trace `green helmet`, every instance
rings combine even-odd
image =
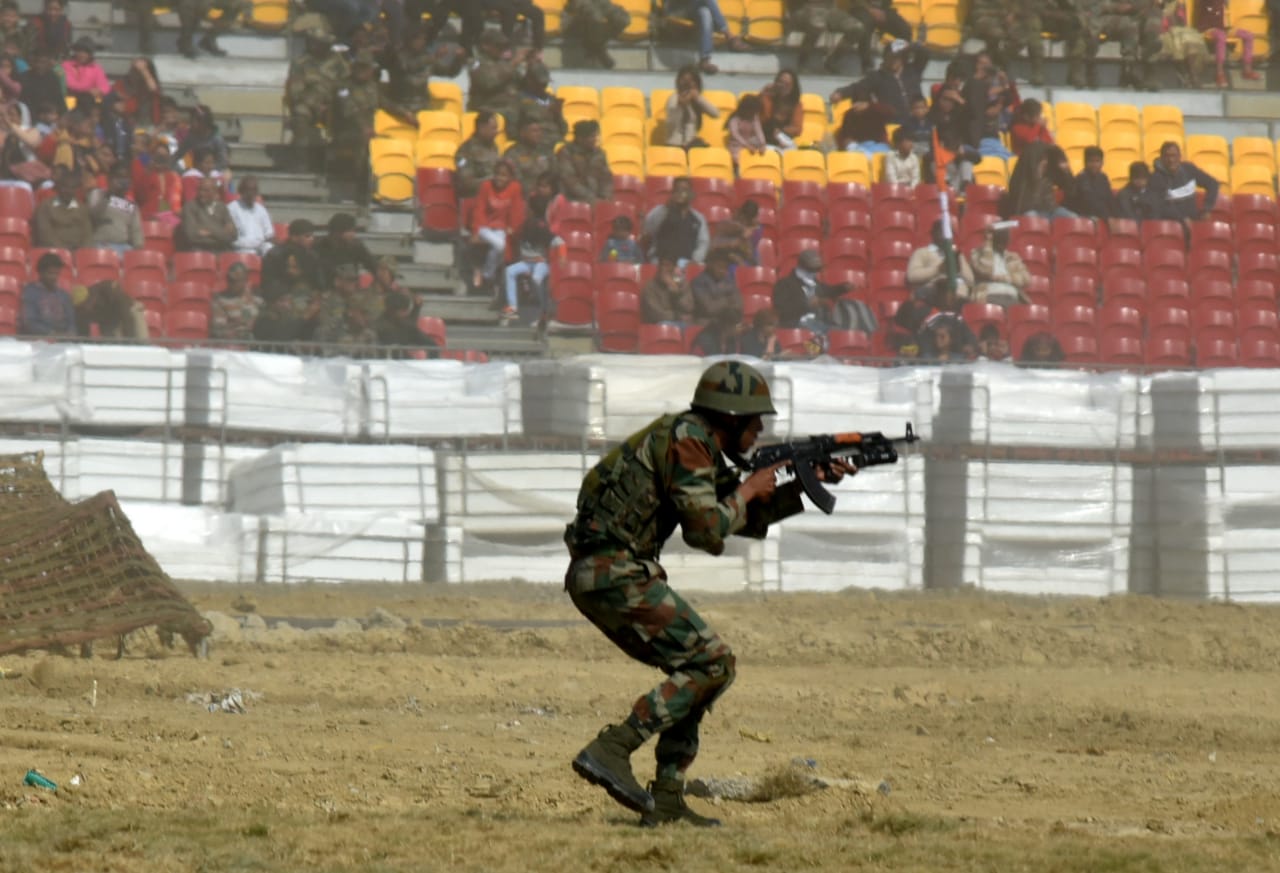
[[[777,414],[771,399],[769,386],[759,371],[744,362],[729,360],[713,364],[701,376],[691,404],[695,408],[733,415],[754,415]]]

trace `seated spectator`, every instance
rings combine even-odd
[[[523,308],[527,311],[534,310],[540,319],[549,303],[545,284],[549,275],[549,257],[554,237],[542,206],[543,198],[535,196],[516,235],[516,261],[507,266],[505,273],[505,305],[502,311],[502,318],[508,320],[515,318],[521,310],[521,289],[526,290],[523,299],[535,302],[536,306]],[[616,220],[628,220],[623,215]]]
[[[69,249],[73,251],[88,245],[91,238],[93,229],[88,209],[79,201],[77,195],[81,182],[79,174],[62,169],[54,178],[55,195],[51,198],[44,200],[36,207],[33,218],[34,233],[33,240],[38,247]]]
[[[383,256],[378,259],[373,274],[373,280],[370,290],[373,294],[384,298],[393,293],[409,293],[398,281],[401,277],[399,264],[396,258],[392,256]]]
[[[641,321],[646,324],[671,323],[683,327],[691,321],[694,311],[694,301],[691,287],[685,282],[675,258],[665,257],[659,260],[655,277],[643,286],[640,293]]]
[[[131,63],[128,73],[115,83],[114,90],[120,100],[118,111],[132,128],[151,126],[160,123],[162,114],[162,90],[154,64],[149,58],[139,57]]]
[[[191,111],[189,124],[180,139],[175,155],[176,160],[181,161],[189,155],[194,156],[197,152],[206,151],[212,155],[214,169],[223,177],[230,177],[229,149],[217,126],[212,112],[208,106],[201,104]],[[189,166],[198,166],[200,161],[187,158]]]
[[[30,66],[24,58],[21,42],[17,37],[11,36],[0,37],[0,56],[10,60],[15,77],[19,77],[30,69]]]
[[[736,167],[743,151],[758,155],[763,154],[768,146],[760,120],[763,109],[762,101],[757,95],[745,94],[740,100],[735,110],[726,123],[727,134],[727,146]]]
[[[98,155],[99,142],[96,137],[93,118],[88,111],[76,110],[67,114],[63,123],[63,129],[57,132],[53,158],[51,163],[54,168],[62,167],[76,171],[86,177],[92,178],[101,171]]]
[[[1005,73],[997,68],[986,51],[981,51],[974,57],[974,68],[961,93],[965,104],[967,119],[967,133],[965,141],[982,155],[1008,158],[1012,154],[1004,147],[1001,136],[1007,114],[1018,102],[1018,93]]]
[[[1010,356],[1008,341],[1002,336],[998,327],[992,323],[988,323],[981,328],[978,338],[978,345],[979,359],[994,362],[1000,362],[1007,361]]]
[[[140,207],[130,198],[131,178],[128,166],[122,163],[114,166],[110,174],[107,189],[94,188],[88,194],[88,213],[93,227],[90,243],[94,247],[111,249],[122,255],[127,251],[144,247]]]
[[[337,270],[343,265],[353,265],[359,271],[373,272],[376,267],[376,260],[363,241],[358,238],[356,218],[348,213],[339,213],[332,216],[328,223],[326,236],[315,241],[313,250],[321,265],[324,287],[332,286]]]
[[[922,182],[920,158],[916,155],[913,143],[906,132],[900,127],[893,133],[893,151],[886,156],[883,173],[884,182],[906,185],[914,187]]]
[[[745,265],[754,266],[758,264],[758,246],[765,232],[759,221],[759,206],[754,200],[746,200],[730,218],[717,223],[713,231],[710,246],[711,250],[719,249],[729,253],[732,266]]]
[[[643,229],[643,238],[649,259],[655,262],[665,259],[674,260],[682,266],[689,262],[702,263],[708,250],[710,238],[708,225],[704,216],[692,208],[693,191],[691,181],[687,178],[680,178],[675,180],[667,203],[654,207],[645,218]]]
[[[141,212],[143,220],[157,220],[176,228],[181,223],[182,201],[182,190],[181,177],[172,167],[172,158],[168,146],[161,142],[154,145],[145,164],[136,158],[133,170],[133,191]]]
[[[633,222],[629,216],[619,215],[612,220],[610,236],[604,242],[599,258],[600,263],[614,262],[640,264],[646,261],[634,236]]]
[[[1024,292],[1030,281],[1030,274],[1019,255],[1008,251],[1010,228],[1016,226],[1016,222],[998,222],[985,228],[983,245],[973,250],[970,255],[974,286],[972,301],[982,303],[992,303],[1005,306],[1028,302]]]
[[[923,45],[908,43],[906,36],[895,40],[885,47],[882,63],[879,68],[865,75],[862,79],[831,94],[830,101],[833,105],[845,99],[868,101],[883,105],[884,115],[890,122],[904,124],[911,115],[911,104],[915,98],[923,96],[922,77],[929,56]],[[864,70],[870,67],[869,63],[864,65]],[[911,34],[908,26],[907,37]]]
[[[0,53],[0,100],[6,103],[10,103],[19,100],[21,96],[21,85],[18,79],[19,74],[13,59]]]
[[[85,37],[78,40],[72,48],[71,57],[62,62],[66,91],[68,96],[91,103],[98,103],[111,89],[111,84],[101,65],[96,62],[95,55],[96,47],[91,39]]]
[[[409,295],[401,292],[394,292],[387,295],[384,310],[373,323],[378,343],[385,346],[425,349],[427,358],[433,359],[439,357],[440,349],[435,339],[423,333],[418,326],[417,308]]]
[[[942,220],[936,220],[931,229],[931,243],[912,252],[907,265],[906,280],[915,297],[930,300],[936,299],[940,289],[948,287],[951,277],[949,273],[947,252],[954,249],[953,242],[945,231]],[[956,266],[956,294],[961,299],[968,299],[974,284],[974,273],[968,261],[961,252],[955,250]]]
[[[604,150],[599,147],[600,126],[598,122],[590,120],[580,120],[573,125],[573,140],[561,147],[556,156],[556,170],[561,192],[570,201],[592,203],[613,199],[613,176]]]
[[[919,355],[920,359],[927,362],[946,363],[960,363],[973,360],[978,357],[978,345],[970,330],[959,317],[952,313],[942,313],[929,318],[922,327],[918,337]]]
[[[73,336],[76,332],[75,308],[69,292],[60,285],[61,274],[66,264],[56,253],[46,253],[40,257],[36,265],[38,280],[25,285],[21,295],[21,320],[18,333],[29,336]]]
[[[772,297],[773,310],[777,313],[780,326],[788,328],[802,327],[823,335],[834,325],[832,315],[835,302],[849,290],[846,285],[828,285],[818,278],[823,268],[821,255],[815,248],[801,253],[794,271],[775,282]]]
[[[892,119],[892,108],[887,104],[874,100],[868,85],[857,84],[851,93],[852,104],[844,113],[840,126],[835,135],[837,149],[844,151],[859,151],[871,154],[890,151],[887,139],[887,123]]]
[[[698,32],[699,52],[699,71],[712,76],[720,70],[712,61],[714,35],[718,33],[725,38],[727,47],[732,51],[746,51],[748,47],[741,37],[731,34],[728,25],[717,0],[663,0],[661,7],[662,15],[670,17],[687,17],[693,19]]]
[[[3,136],[3,144],[0,148],[0,184],[21,186],[29,189],[51,178],[52,173],[48,165],[38,159],[35,152],[43,138],[39,131],[23,123],[21,103],[11,103],[0,109],[0,132]]]
[[[1065,354],[1060,344],[1052,334],[1047,332],[1037,332],[1026,339],[1018,355],[1017,364],[1033,367],[1057,364],[1065,360]]]
[[[704,327],[695,341],[700,354],[728,354],[735,350],[738,331],[743,319],[743,306],[741,293],[730,273],[731,257],[726,250],[713,250],[707,255],[706,269],[690,283],[694,304],[693,322]]]
[[[1214,178],[1190,162],[1183,160],[1180,147],[1176,142],[1169,141],[1162,144],[1159,158],[1154,162],[1150,182],[1151,195],[1160,203],[1160,218],[1179,221],[1186,227],[1190,221],[1202,218],[1211,211],[1217,200],[1220,186]],[[1198,205],[1196,198],[1197,188],[1204,189],[1204,201],[1202,206]]]
[[[271,249],[274,242],[274,226],[265,205],[259,200],[259,185],[256,176],[247,175],[240,182],[238,190],[238,198],[228,204],[228,213],[236,229],[236,238],[233,244],[233,251],[264,256]]]
[[[187,136],[189,129],[186,111],[172,97],[161,97],[161,121],[153,128],[153,141],[157,143],[164,143],[169,149],[171,156],[176,155],[179,145]],[[177,163],[176,157],[174,161],[176,167]]]
[[[793,70],[783,69],[778,72],[773,82],[760,91],[761,107],[761,125],[766,143],[779,151],[784,151],[796,148],[796,141],[802,135],[804,126],[804,110],[801,103],[802,91],[798,76]]]
[[[309,339],[314,329],[314,323],[319,313],[322,302],[318,296],[305,302],[297,298],[282,286],[278,286],[273,289],[263,288],[263,307],[253,322],[252,335],[254,340],[266,343],[287,344]],[[296,268],[296,258],[289,256],[284,262]]]
[[[232,263],[226,272],[226,288],[211,298],[210,338],[218,340],[246,341],[254,338],[253,327],[264,306],[263,299],[250,284],[249,269],[242,263]]]
[[[1118,217],[1116,198],[1108,176],[1103,172],[1104,152],[1096,146],[1089,146],[1084,151],[1085,167],[1075,178],[1067,207],[1079,216],[1104,220]]]
[[[238,233],[225,205],[220,198],[216,181],[207,178],[200,183],[195,200],[189,202],[183,207],[181,229],[181,246],[184,250],[218,252],[230,251]]]
[[[23,28],[19,6],[15,0],[3,0],[0,4],[0,39],[6,40],[10,39],[19,40],[23,38]]]
[[[227,181],[223,174],[215,168],[212,151],[202,149],[191,154],[190,158],[192,166],[182,174],[183,188],[183,202],[186,203],[195,197],[201,182],[208,179],[214,182],[218,190],[219,199],[226,201]]]
[[[1001,201],[1001,215],[1006,218],[1030,214],[1045,218],[1076,217],[1075,213],[1060,205],[1058,200],[1059,194],[1064,201],[1070,198],[1074,180],[1070,172],[1070,166],[1065,154],[1059,147],[1033,143],[1026,146],[1011,176],[1008,189]]]
[[[977,341],[959,314],[963,304],[962,298],[945,282],[934,287],[931,293],[914,295],[899,307],[889,328],[889,344],[900,358],[913,360],[936,354],[935,338],[931,336],[933,327],[940,321],[949,325],[948,350],[971,350],[976,357]]]
[[[1201,87],[1203,73],[1209,62],[1210,57],[1205,39],[1207,35],[1188,24],[1186,4],[1180,0],[1172,0],[1163,4],[1160,39],[1161,49],[1158,57],[1175,63],[1182,85],[1194,88]],[[1220,87],[1226,86],[1226,78],[1222,63],[1225,59],[1225,33],[1223,33],[1222,52],[1218,70]],[[1252,63],[1253,36],[1248,33],[1247,56],[1250,67]]]
[[[779,351],[777,338],[778,314],[772,309],[761,309],[754,315],[750,329],[742,334],[738,339],[737,353],[766,360],[778,357]]]
[[[701,75],[696,67],[686,65],[677,74],[675,90],[666,101],[665,145],[687,149],[707,146],[707,142],[700,137],[700,130],[704,116],[719,118],[719,110],[702,96],[703,85]]]
[[[1011,150],[1014,155],[1021,155],[1026,146],[1032,143],[1042,143],[1051,145],[1055,142],[1043,118],[1043,103],[1033,98],[1027,98],[1014,111],[1014,119],[1010,129],[1010,138]]]
[[[922,159],[931,151],[933,138],[933,124],[929,116],[930,105],[928,99],[923,96],[915,96],[910,103],[910,115],[899,127],[912,142],[913,152]]]
[[[1236,27],[1232,33],[1227,24],[1227,0],[1200,0],[1195,5],[1195,16],[1194,29],[1213,41],[1215,49],[1216,73],[1216,83],[1219,88],[1225,88],[1229,84],[1225,71],[1227,40],[1233,37],[1240,40],[1242,56],[1242,79],[1257,80],[1262,77],[1253,69],[1254,51],[1254,34],[1246,28]],[[1275,12],[1271,15],[1273,26]],[[1185,22],[1185,8],[1182,15]]]
[[[929,118],[934,130],[931,156],[928,161],[933,180],[962,192],[967,184],[973,181],[973,168],[982,156],[966,142],[966,124],[963,99],[957,90],[945,88],[940,91],[931,108]]]
[[[501,156],[496,140],[499,130],[498,116],[490,111],[482,111],[477,114],[473,135],[461,144],[456,153],[455,191],[460,199],[475,197],[482,183],[492,177],[494,169]]]
[[[555,143],[559,142],[559,137],[547,144],[552,148],[544,147],[542,138],[544,131],[543,123],[536,117],[523,115],[518,122],[518,140],[506,150],[502,158],[511,163],[516,170],[517,180],[528,197],[535,191],[537,179],[552,168]]]
[[[351,346],[371,345],[377,342],[373,325],[381,312],[381,301],[374,301],[371,296],[359,288],[360,269],[353,264],[342,264],[334,272],[330,289],[319,295],[320,304],[319,313],[315,318],[312,338],[321,343]],[[354,356],[357,352],[346,351]]]
[[[24,102],[41,116],[45,116],[51,111],[60,111],[65,108],[65,95],[63,79],[54,68],[55,60],[48,50],[32,52],[29,56],[31,68],[19,76]]]
[[[53,60],[60,61],[67,57],[72,49],[72,27],[65,15],[65,4],[60,0],[44,0],[42,12],[30,19],[25,36],[28,53],[47,52]]]
[[[126,293],[116,280],[103,280],[88,287],[78,286],[71,293],[75,311],[77,334],[82,337],[93,336],[92,327],[97,325],[97,336],[109,339],[122,339],[145,340],[149,338],[145,307]]]
[[[272,247],[263,258],[261,272],[261,286],[264,292],[273,291],[277,289],[288,290],[295,284],[313,290],[318,290],[325,286],[325,272],[324,267],[314,251],[315,225],[307,219],[296,219],[288,226],[288,237],[286,241]]]
[[[472,216],[470,241],[472,246],[481,247],[485,252],[482,266],[478,267],[473,278],[473,288],[491,287],[497,280],[499,271],[507,260],[509,251],[513,246],[517,230],[523,225],[525,217],[525,204],[522,190],[515,178],[514,166],[505,161],[500,161],[495,169],[494,176],[480,186]]]
[[[1116,212],[1118,217],[1139,221],[1161,219],[1162,204],[1150,187],[1150,170],[1144,162],[1138,161],[1131,163],[1129,170],[1129,181],[1116,195]]]

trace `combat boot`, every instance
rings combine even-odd
[[[654,801],[654,807],[652,811],[643,814],[640,823],[642,827],[655,827],[665,824],[683,822],[696,827],[720,827],[721,820],[704,816],[689,808],[685,802],[683,783],[677,780],[656,780],[648,786]]]
[[[216,57],[226,57],[228,53],[218,45],[216,34],[208,33],[202,37],[199,43],[199,47],[209,54]]]
[[[630,755],[643,744],[644,738],[632,727],[625,723],[607,727],[575,757],[571,765],[576,773],[589,782],[604,788],[612,798],[627,808],[643,814],[653,811],[655,800],[636,780],[630,764]]]

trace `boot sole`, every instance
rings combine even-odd
[[[592,784],[603,788],[618,803],[631,810],[642,814],[652,812],[654,808],[654,799],[646,792],[641,791],[639,795],[629,791],[615,779],[609,771],[602,767],[589,755],[584,750],[572,762],[572,769],[582,778]]]

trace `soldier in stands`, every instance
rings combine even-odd
[[[725,457],[739,466],[762,430],[762,416],[776,414],[766,381],[753,367],[738,361],[721,361],[703,372],[689,410],[660,417],[615,448],[585,477],[578,496],[576,517],[564,533],[571,559],[564,585],[577,609],[627,655],[668,674],[655,688],[635,701],[623,721],[607,727],[575,757],[572,767],[582,778],[603,788],[619,803],[640,814],[644,827],[678,822],[715,827],[720,821],[695,813],[684,802],[684,776],[698,754],[700,720],[735,678],[735,654],[680,595],[668,587],[658,555],[678,526],[687,544],[716,556],[722,554],[731,535],[763,539],[770,524],[803,511],[798,484],[776,485],[777,466],[755,472],[743,481]],[[656,773],[647,790],[635,779],[629,756],[656,734]],[[818,475],[832,483],[857,470],[845,461],[834,461]]]
[[[588,58],[596,60],[604,69],[614,69],[615,62],[608,50],[608,42],[619,37],[630,24],[630,14],[619,5],[608,0],[568,0],[562,19],[562,31],[565,36],[576,41]]]
[[[824,66],[829,72],[837,72],[839,60],[847,50],[861,46],[867,37],[866,28],[862,20],[844,9],[834,0],[789,0],[790,28],[803,34],[799,55],[800,66],[810,65],[814,50],[826,33],[834,33],[840,36],[839,43],[826,55]]]
[[[996,65],[1004,70],[1008,68],[1010,60],[1025,48],[1027,52],[1030,66],[1030,83],[1037,86],[1044,85],[1044,44],[1042,36],[1041,0],[976,0],[970,11],[968,24],[973,36],[985,42],[987,51]]]
[[[199,47],[211,55],[223,58],[227,53],[217,45],[217,37],[227,32],[242,15],[247,19],[252,16],[252,3],[248,0],[178,0],[176,7],[180,23],[178,49],[186,57],[194,59],[198,56],[192,40],[201,23],[207,19],[212,10],[219,10],[221,15],[200,40]]]
[[[543,126],[536,118],[524,117],[518,122],[519,139],[503,154],[503,159],[509,162],[515,170],[517,180],[525,192],[533,192],[539,177],[551,169],[553,159],[551,151],[542,145]]]
[[[353,266],[358,273],[362,270],[372,273],[377,269],[377,261],[357,233],[357,223],[355,217],[346,213],[338,213],[329,218],[327,235],[317,240],[314,246],[315,254],[321,265],[326,283],[332,283],[339,269],[345,266]]]
[[[261,273],[261,286],[264,292],[277,289],[292,290],[294,285],[299,283],[306,288],[317,290],[324,285],[324,272],[322,264],[314,251],[315,226],[309,219],[296,219],[289,224],[287,240],[274,246],[263,258]],[[293,261],[294,271],[290,271],[289,263]]]
[[[499,126],[496,114],[488,111],[482,111],[477,115],[474,133],[459,148],[456,154],[455,190],[459,198],[475,197],[482,182],[492,177],[494,169],[501,157],[496,141]]]
[[[549,90],[550,74],[545,65],[539,62],[529,62],[523,79],[515,115],[506,117],[507,130],[518,132],[521,119],[533,119],[541,125],[540,147],[547,156],[553,155],[557,146],[562,142],[568,130],[562,111],[563,102]]]
[[[505,36],[498,31],[486,30],[479,40],[480,60],[472,66],[469,76],[468,111],[488,111],[503,115],[511,113],[516,105],[521,72],[516,59],[508,54],[509,42]]]
[[[573,140],[562,147],[556,156],[556,171],[562,192],[567,200],[590,203],[613,199],[613,178],[605,152],[599,145],[600,125],[591,119],[575,122]]]
[[[306,39],[307,53],[292,62],[285,87],[285,98],[293,144],[299,163],[311,172],[323,172],[325,151],[324,129],[329,126],[333,97],[340,84],[349,77],[347,62],[332,50],[334,38],[325,31],[314,29],[307,32]]]
[[[369,140],[374,136],[374,118],[379,105],[379,84],[376,78],[378,67],[371,53],[362,50],[352,64],[350,78],[339,86],[334,98],[332,138],[334,147],[329,151],[331,176],[344,179],[353,184],[356,202],[364,207],[368,205],[370,194],[369,183],[371,170],[370,165]]]
[[[434,58],[427,50],[427,34],[420,22],[412,22],[408,25],[403,42],[391,46],[383,57],[389,75],[387,109],[404,118],[406,122],[416,123],[417,113],[431,109],[429,81],[433,72]]]
[[[241,263],[233,263],[226,272],[226,288],[211,299],[210,339],[245,341],[253,338],[253,326],[264,305],[263,300],[251,286],[248,267]]]
[[[1152,78],[1152,62],[1161,49],[1159,37],[1162,25],[1162,12],[1159,0],[1072,0],[1077,8],[1081,25],[1068,52],[1069,69],[1076,63],[1084,63],[1086,85],[1091,88],[1097,86],[1096,60],[1102,37],[1119,43],[1122,60],[1120,85],[1147,90],[1156,90]]]
[[[359,288],[359,268],[352,264],[344,264],[335,271],[331,290],[322,295],[320,308],[313,337],[316,342],[344,345],[371,346],[377,343],[377,336],[373,326],[381,312],[381,307],[373,297]]]

